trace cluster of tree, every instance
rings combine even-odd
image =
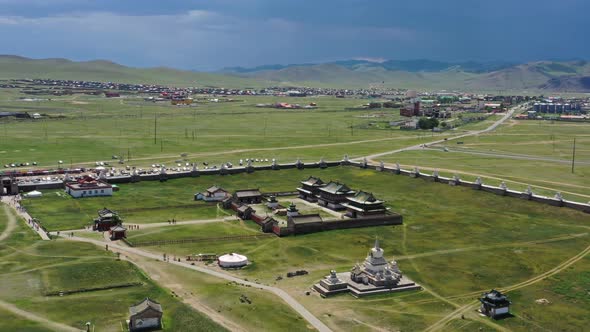
[[[436,127],[438,127],[439,123],[438,119],[434,118],[429,118],[423,117],[419,119],[418,123],[418,127],[421,129],[426,129],[430,130]]]

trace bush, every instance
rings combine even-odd
[[[439,122],[437,119],[433,118],[428,118],[422,117],[418,122],[418,127],[421,129],[432,129],[439,126]]]

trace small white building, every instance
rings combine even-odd
[[[223,189],[223,188],[215,186],[212,186],[202,193],[198,193],[194,196],[195,200],[203,200],[209,202],[223,201],[226,197],[230,196],[230,193]]]
[[[229,253],[231,254],[226,254],[219,257],[218,259],[218,263],[220,267],[225,268],[237,268],[245,266],[248,264],[248,260],[246,256],[235,253]]]
[[[76,182],[66,183],[65,186],[65,191],[70,195],[75,198],[91,197],[102,196],[112,196],[113,192],[113,186],[107,183],[97,180],[90,178],[84,178]]]

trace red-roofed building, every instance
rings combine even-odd
[[[65,183],[65,191],[73,197],[76,198],[88,197],[101,196],[112,196],[113,191],[113,187],[109,184],[105,182],[100,181],[90,177],[86,177],[75,182]]]

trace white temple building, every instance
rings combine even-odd
[[[352,268],[350,272],[337,273],[333,269],[328,277],[327,276],[313,287],[323,297],[345,292],[350,292],[352,296],[359,297],[374,294],[420,289],[421,287],[402,274],[395,260],[389,262],[385,259],[383,250],[376,239],[375,244],[362,264],[357,264]]]

